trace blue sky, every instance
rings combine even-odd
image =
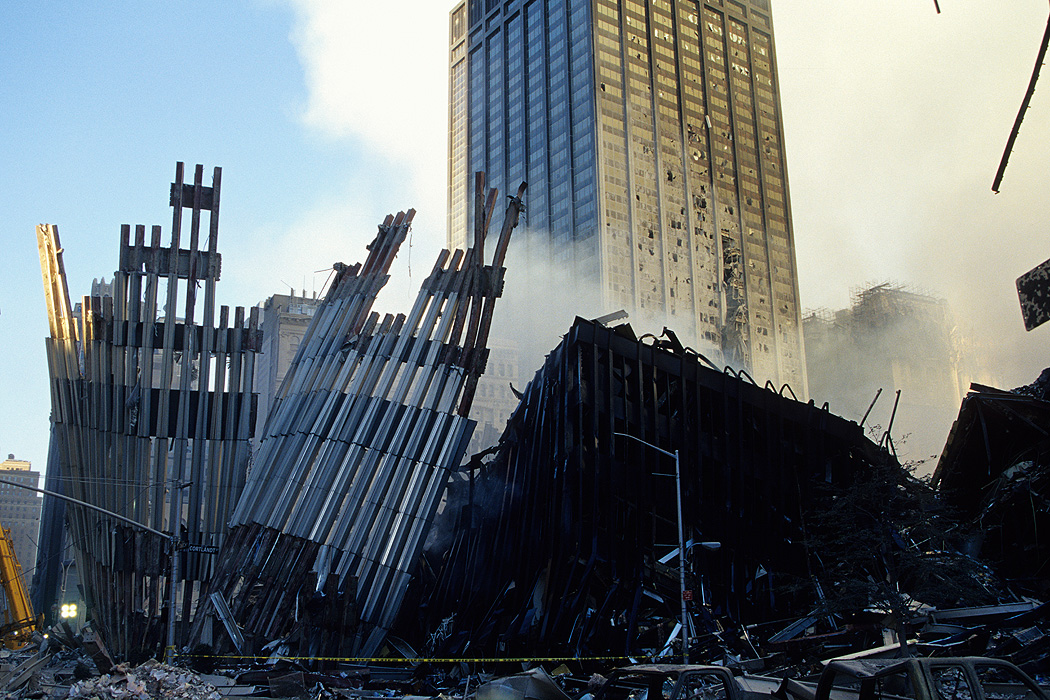
[[[0,277],[0,457],[13,453],[42,469],[46,460],[49,402],[43,340],[47,330],[33,226],[45,222],[59,225],[73,301],[89,291],[91,278],[113,275],[121,223],[171,225],[166,193],[177,161],[223,167],[220,304],[250,306],[279,291],[319,288],[332,261],[357,261],[383,215],[410,207],[419,209],[411,244],[398,261],[384,310],[405,310],[445,236],[445,156],[447,13],[452,3],[424,0],[385,4],[327,0],[258,0],[64,3],[12,0],[0,12],[0,237],[7,263]],[[1050,75],[1044,75],[998,197],[988,189],[1028,79],[1046,20],[1046,4],[943,0],[941,16],[924,0],[889,0],[859,4],[820,0],[773,0],[802,306],[842,308],[854,287],[892,279],[949,299],[960,321],[995,353],[989,379],[1008,387],[1031,381],[1048,362],[1047,329],[1024,333],[1012,280],[1050,256],[1050,210],[1045,163],[1050,162]]]

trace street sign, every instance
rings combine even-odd
[[[693,599],[693,591],[691,590],[684,590],[683,593],[683,600],[688,601],[692,601]]]
[[[179,548],[188,552],[212,554],[218,553],[219,547],[214,545],[194,545],[186,544]]]
[[[1017,279],[1016,283],[1026,330],[1030,331],[1050,319],[1050,259]]]

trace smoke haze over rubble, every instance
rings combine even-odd
[[[412,243],[403,250],[379,310],[407,310],[445,239],[448,3],[420,0],[364,6],[336,0],[234,0],[217,13],[211,4],[193,0],[160,20],[153,9],[108,1],[74,6],[19,3],[0,26],[0,67],[5,77],[0,124],[6,136],[0,190],[7,272],[0,280],[0,384],[0,451],[45,466],[50,406],[42,339],[47,332],[33,227],[42,221],[60,225],[73,301],[116,267],[118,230],[121,223],[171,224],[166,195],[175,160],[224,167],[220,249],[223,256],[222,304],[250,305],[289,288],[319,289],[332,262],[358,260],[384,214],[413,206],[419,210]],[[1047,364],[1048,327],[1024,332],[1013,280],[1050,256],[1050,214],[1045,167],[1050,152],[1050,93],[1046,68],[1021,129],[998,196],[989,188],[1032,70],[1047,15],[1046,3],[1028,2],[1000,6],[977,0],[942,0],[940,15],[929,0],[852,3],[805,0],[772,0],[802,306],[844,309],[853,288],[890,279],[947,298],[959,326],[987,346],[992,382],[1007,388],[1030,383]],[[614,311],[587,305],[549,320],[553,339],[566,330],[575,312],[585,316]],[[531,336],[541,357],[554,343]],[[513,256],[508,262],[508,291],[516,287]],[[516,304],[509,296],[496,318]]]

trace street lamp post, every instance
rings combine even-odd
[[[172,480],[172,498],[174,503],[173,512],[175,516],[172,523],[172,531],[170,537],[171,556],[170,563],[169,610],[167,637],[167,654],[169,663],[174,663],[175,652],[176,606],[177,599],[176,592],[176,586],[179,575],[178,570],[178,558],[179,532],[181,524],[182,500],[182,489],[192,485],[192,481],[180,483],[176,480]]]
[[[127,517],[92,504],[54,491],[33,487],[16,482],[0,479],[0,484],[32,491],[67,502],[76,504],[81,507],[107,516],[132,527],[165,538],[170,538],[172,542],[173,552],[177,534],[171,534],[151,528]],[[173,565],[172,574],[176,573]],[[66,566],[66,574],[68,574],[68,566]],[[175,614],[172,609],[171,614]],[[63,590],[65,585],[64,581]]]
[[[662,454],[674,458],[675,462],[676,495],[677,507],[677,520],[679,544],[679,570],[680,586],[679,593],[681,609],[680,621],[683,659],[684,664],[689,664],[689,649],[688,642],[689,638],[685,591],[685,543],[683,523],[681,478],[679,450],[677,448],[673,453],[656,446],[637,437],[626,433],[615,432],[612,434],[632,439]]]

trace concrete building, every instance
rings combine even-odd
[[[607,310],[628,309],[636,326],[666,324],[704,353],[717,352],[729,363],[748,369],[760,382],[790,383],[799,397],[806,394],[805,365],[772,22],[768,0],[464,0],[450,14],[449,245],[469,247],[473,229],[473,172],[486,171],[489,185],[511,193],[520,181],[527,180],[526,212],[513,266],[551,264],[567,269],[566,279],[597,285]]]
[[[0,525],[9,529],[15,552],[26,576],[27,588],[32,576],[32,570],[36,562],[42,500],[40,494],[26,489],[0,483]],[[34,488],[39,488],[40,473],[32,470],[30,461],[16,460],[14,454],[9,454],[8,459],[0,464],[0,479]]]
[[[262,316],[260,325],[263,333],[262,350],[256,361],[254,382],[258,393],[258,403],[255,436],[261,435],[267,415],[282,381],[297,351],[301,341],[321,301],[317,297],[297,296],[292,289],[289,295],[274,295],[261,304]],[[258,445],[258,436],[252,440]]]
[[[467,451],[468,456],[495,445],[503,431],[510,416],[516,408],[519,400],[513,391],[520,391],[531,377],[522,377],[520,362],[520,353],[516,347],[503,341],[493,341],[490,345],[490,353],[485,374],[480,379],[471,410],[470,417],[478,423]]]
[[[807,353],[810,394],[818,404],[828,402],[832,412],[860,422],[879,390],[883,390],[865,425],[887,429],[897,389],[902,391],[891,431],[902,460],[928,460],[941,452],[963,395],[971,380],[982,381],[983,377],[968,375],[967,368],[972,366],[946,300],[886,283],[854,291],[850,308],[834,311],[808,312],[803,323]]]

